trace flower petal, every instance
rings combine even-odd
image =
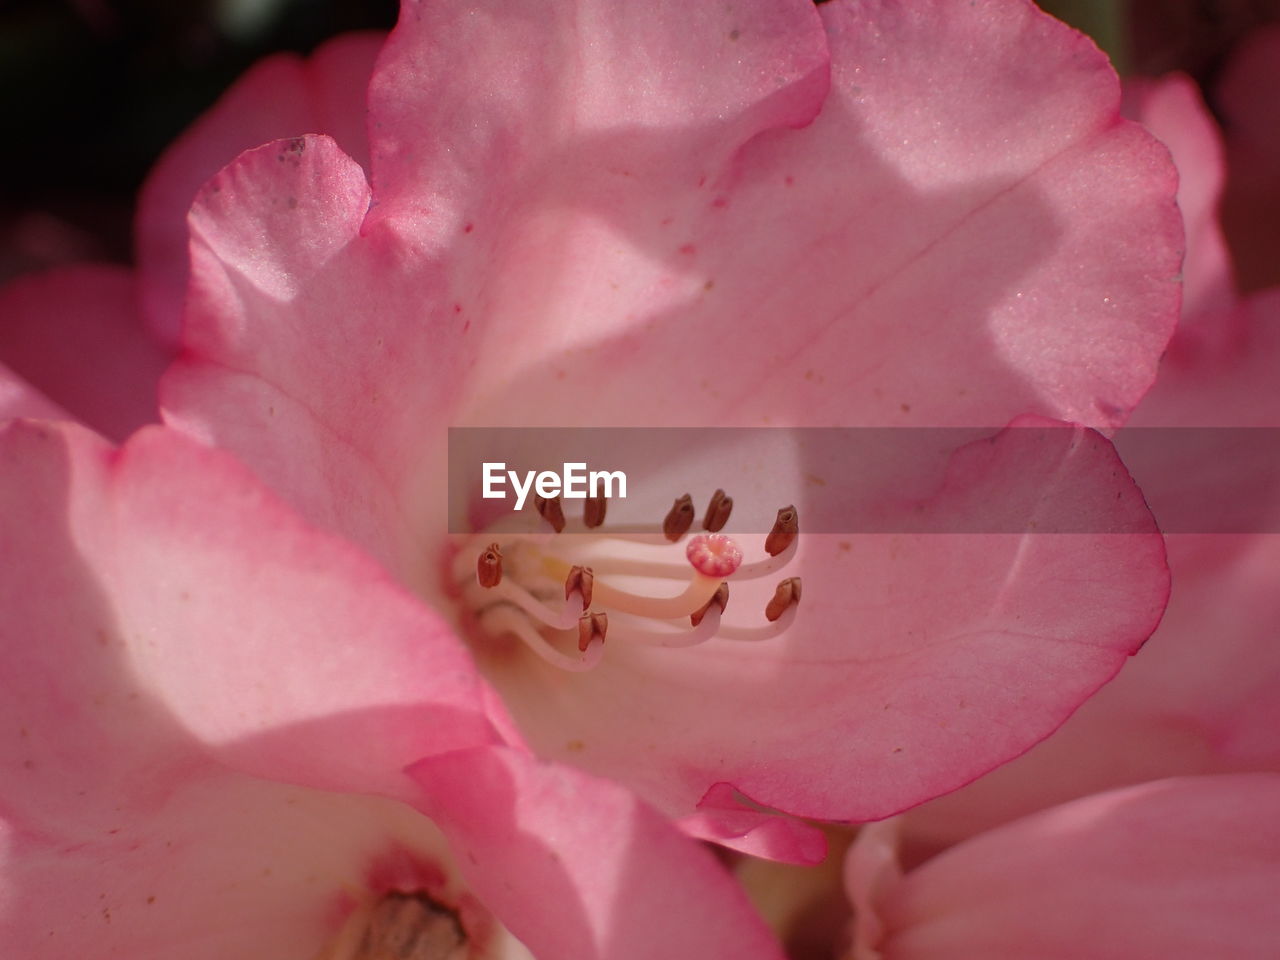
[[[910,812],[906,828],[915,838],[945,844],[1053,804],[1114,787],[1168,776],[1247,770],[1280,770],[1280,745],[1274,736],[1274,706],[1280,683],[1280,649],[1275,642],[1275,626],[1280,620],[1280,596],[1275,589],[1275,570],[1280,568],[1280,536],[1273,534],[1180,533],[1166,537],[1173,584],[1168,610],[1149,643],[1057,732],[1029,752],[961,790]],[[1239,427],[1280,427],[1280,394],[1274,389],[1280,360],[1280,291],[1251,297],[1232,316],[1204,316],[1198,329],[1206,332],[1167,357],[1156,386],[1133,415],[1134,443],[1122,429],[1116,441],[1160,522],[1226,524],[1243,508],[1258,530],[1274,530],[1280,511],[1275,451],[1266,439],[1241,447]],[[1230,323],[1233,333],[1219,339],[1213,325]],[[1178,434],[1177,427],[1204,428],[1192,436]]]
[[[1183,317],[1192,318],[1207,312],[1220,313],[1233,307],[1236,298],[1229,252],[1217,217],[1225,174],[1225,162],[1221,135],[1193,80],[1182,74],[1172,74],[1158,80],[1132,79],[1124,84],[1124,114],[1141,123],[1170,149],[1179,177],[1177,199],[1186,230],[1186,255],[1183,265]],[[1186,333],[1184,321],[1179,335]]]
[[[6,428],[0,448],[4,556],[24,558],[0,582],[13,651],[6,655],[11,676],[57,676],[55,689],[24,687],[10,690],[4,703],[13,723],[30,731],[32,752],[76,757],[74,776],[92,776],[112,765],[111,751],[95,733],[64,738],[65,726],[87,712],[104,731],[128,729],[142,752],[150,743],[162,758],[170,748],[149,714],[132,705],[131,696],[146,695],[220,759],[251,773],[306,785],[371,792],[403,788],[400,768],[422,754],[496,740],[484,714],[486,693],[467,656],[449,630],[354,548],[315,532],[272,497],[231,458],[157,428],[141,431],[118,453],[76,426],[16,423]],[[74,816],[77,801],[71,789],[26,814],[37,818]]]
[[[378,218],[390,218],[430,249],[447,249],[449,296],[484,339],[467,422],[479,424],[796,423],[1002,423],[1025,411],[1094,424],[1118,424],[1149,385],[1176,318],[1181,235],[1172,169],[1161,146],[1117,115],[1118,87],[1104,57],[1086,39],[1021,2],[831,3],[822,7],[834,69],[831,93],[811,126],[792,131],[810,115],[811,86],[796,86],[793,112],[745,143],[736,111],[729,122],[690,124],[685,101],[647,95],[625,55],[617,78],[593,59],[626,38],[679,29],[678,52],[700,42],[699,68],[762,31],[644,10],[650,25],[607,31],[590,3],[576,8],[579,32],[536,27],[513,14],[498,25],[443,4],[414,16],[447,41],[423,55],[412,20],[392,40],[374,83],[371,105],[384,130],[373,149]],[[763,47],[742,56],[767,77]],[[685,59],[658,61],[681,77]]]
[[[0,364],[0,422],[16,418],[30,418],[55,420],[72,419],[70,415],[16,374]]]
[[[75,417],[112,440],[121,440],[138,427],[158,421],[157,383],[171,357],[139,322],[134,275],[125,268],[103,265],[75,265],[19,279],[0,291],[0,359]]]
[[[1017,822],[956,847],[909,873],[903,881],[883,892],[876,906],[887,933],[878,948],[885,960],[939,960],[988,956],[1022,960],[1071,960],[1083,956],[1105,960],[1176,960],[1215,956],[1262,960],[1272,956],[1280,931],[1272,893],[1280,880],[1280,833],[1273,815],[1280,801],[1280,775],[1258,774],[1168,780],[1090,797]]]
[[[826,858],[828,849],[826,838],[818,828],[801,820],[760,809],[726,783],[713,784],[697,806],[697,813],[679,819],[679,826],[686,834],[753,856],[786,863],[810,865],[821,863]]]
[[[449,839],[460,868],[470,885],[508,928],[538,957],[621,960],[656,957],[691,958],[782,958],[781,950],[742,892],[716,860],[622,788],[561,766],[544,764],[506,748],[483,748],[427,759],[409,770],[424,786],[423,807]]]
[[[188,276],[188,237],[186,215],[200,187],[242,151],[276,139],[308,133],[325,133],[337,139],[348,153],[367,166],[367,143],[365,133],[365,89],[384,36],[376,33],[355,33],[330,40],[305,59],[292,54],[278,54],[258,62],[224,93],[220,100],[165,151],[143,185],[137,215],[137,258],[141,280],[142,307],[148,324],[164,343],[177,343]]]
[[[423,547],[422,534],[443,510],[445,477],[438,467],[444,457],[444,424],[434,417],[451,406],[466,367],[443,365],[440,339],[422,320],[422,305],[440,285],[431,263],[414,263],[401,240],[389,231],[364,229],[370,198],[363,171],[327,137],[304,137],[249,150],[210,181],[191,212],[193,278],[182,357],[161,383],[161,399],[167,423],[235,452],[309,520],[353,539],[415,587],[438,582],[437,558]]]

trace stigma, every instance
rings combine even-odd
[[[782,635],[794,620],[801,596],[799,577],[779,577],[772,598],[758,610],[735,609],[732,621],[728,620],[731,584],[774,577],[790,564],[798,547],[799,521],[795,506],[782,507],[764,543],[765,556],[749,561],[735,538],[720,532],[728,523],[734,501],[717,489],[708,503],[699,532],[689,536],[697,514],[689,494],[678,497],[665,517],[649,526],[606,523],[604,503],[588,499],[581,519],[567,517],[559,500],[537,498],[532,507],[506,516],[461,543],[450,565],[452,585],[482,642],[512,636],[548,663],[573,673],[591,670],[601,662],[607,645],[636,644],[663,647],[691,647],[712,641],[759,642]]]

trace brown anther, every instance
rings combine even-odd
[[[722,489],[717,489],[712,496],[702,523],[703,529],[709,532],[718,532],[724,527],[730,515],[733,505],[733,499],[726,496]]]
[[[562,532],[566,523],[561,502],[559,497],[551,498],[545,498],[535,494],[534,499],[535,506],[538,512],[552,527],[556,533]]]
[[[502,555],[499,544],[495,542],[488,545],[478,558],[477,563],[477,580],[480,586],[486,588],[491,588],[496,586],[501,582],[503,573],[502,560]]]
[[[686,533],[693,523],[695,512],[690,494],[686,494],[675,500],[673,506],[664,519],[662,529],[664,535],[670,542],[676,542]]]
[[[574,565],[571,568],[565,583],[565,599],[568,600],[576,591],[582,595],[584,612],[591,606],[594,578],[592,568]]]
[[[586,652],[591,642],[598,637],[602,643],[607,635],[608,619],[606,613],[584,613],[579,620],[579,637],[578,646],[580,652]]]
[[[729,586],[727,582],[722,582],[711,598],[700,608],[690,616],[691,623],[695,628],[700,624],[713,604],[717,606],[722,613],[726,608],[729,595]]]
[[[788,548],[798,535],[798,515],[796,509],[792,504],[779,510],[773,526],[765,542],[765,550],[771,556],[777,556]]]
[[[766,606],[765,615],[768,621],[773,622],[777,621],[792,604],[798,605],[801,595],[801,580],[797,576],[783,580],[779,583],[772,598]]]
[[[587,497],[584,503],[584,524],[587,528],[592,529],[599,527],[604,523],[607,503],[605,497]]]

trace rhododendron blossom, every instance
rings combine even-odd
[[[172,427],[231,450],[315,524],[357,543],[453,624],[515,718],[504,734],[546,756],[622,780],[695,833],[791,860],[820,857],[818,838],[741,800],[822,818],[879,818],[959,785],[1023,750],[1056,726],[1145,640],[1165,603],[1164,554],[1136,490],[1101,437],[1063,429],[1051,443],[1031,444],[1016,429],[943,458],[911,491],[926,527],[995,519],[1010,502],[1050,521],[1080,509],[1107,535],[853,535],[804,528],[784,550],[725,526],[744,558],[732,574],[688,562],[685,542],[657,546],[666,583],[635,599],[606,569],[634,562],[628,531],[609,519],[555,548],[556,599],[515,557],[503,558],[504,607],[474,596],[479,563],[514,546],[477,528],[475,541],[446,535],[445,426],[977,425],[997,429],[1025,415],[1114,427],[1148,387],[1176,313],[1180,233],[1168,161],[1147,134],[1118,118],[1116,78],[1091,43],[1018,0],[959,5],[756,0],[737,9],[669,2],[636,6],[528,1],[495,9],[409,2],[372,75],[366,153],[341,92],[362,69],[357,54],[290,68],[306,91],[304,117],[339,140],[274,127],[265,85],[236,95],[263,129],[296,137],[245,153],[204,187],[189,218],[192,246],[179,361],[163,381],[164,418]],[[156,329],[169,331],[184,272],[170,242],[188,190],[228,142],[226,112],[176,154],[141,217],[142,300]],[[777,458],[761,476],[734,450],[704,451],[705,489],[691,491],[700,514],[712,489],[779,510],[802,500],[805,485],[852,482],[839,464]],[[593,581],[564,582],[603,553]],[[693,645],[641,643],[677,631]],[[641,535],[664,540],[660,513]],[[729,577],[728,604],[706,606]]]
[[[101,957],[280,958],[539,958],[742,957],[781,960],[780,949],[714,859],[622,788],[497,745],[483,683],[442,622],[349,545],[309,528],[229,457],[153,428],[117,450],[76,426],[17,422],[0,429],[0,542],[8,559],[0,585],[4,749],[0,753],[0,955],[27,958]]]

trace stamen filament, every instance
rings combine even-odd
[[[658,619],[677,619],[688,616],[705,604],[719,587],[721,580],[705,576],[686,567],[686,572],[693,575],[684,592],[672,597],[653,597],[629,592],[602,582],[598,573],[593,588],[593,603],[606,610],[633,614]],[[544,567],[555,576],[567,579],[571,566],[552,556],[546,556],[544,560]],[[502,589],[501,584],[493,590]]]
[[[696,573],[685,591],[678,596],[659,598],[633,593],[596,582],[593,599],[606,609],[659,619],[675,619],[689,616],[704,605],[715,593],[722,581]]]
[[[539,546],[553,540],[556,534],[548,522],[535,515],[511,513],[504,516],[479,533],[471,534],[462,543],[452,560],[452,572],[454,581],[460,583],[472,577],[477,556],[491,543],[496,542],[503,548],[513,540]]]
[[[496,606],[482,612],[479,617],[480,625],[493,636],[510,633],[518,637],[534,652],[551,665],[572,672],[584,672],[596,668],[603,656],[604,643],[602,639],[593,640],[580,656],[569,656],[557,649],[538,632],[527,619],[511,606]]]
[[[552,609],[510,578],[505,578],[492,588],[468,588],[468,597],[479,607],[492,605],[494,598],[500,598],[508,601],[551,628],[559,630],[574,628],[583,612],[583,599],[579,592],[566,599],[563,608],[557,611]],[[598,597],[600,588],[597,584],[594,592]],[[477,593],[477,589],[484,591]]]
[[[614,631],[620,642],[666,647],[679,648],[696,646],[716,637],[720,626],[721,610],[713,604],[697,627],[665,630],[653,630],[634,625],[639,621],[631,618],[619,618],[614,624]],[[671,623],[672,628],[678,627],[676,623]]]
[[[736,626],[727,626],[721,627],[718,636],[723,639],[746,642],[755,642],[773,639],[783,633],[790,628],[797,614],[799,608],[797,604],[791,604],[781,615],[778,620],[759,626],[750,627]]]
[[[783,551],[775,556],[750,563],[745,563],[726,579],[734,582],[761,578],[769,575],[784,567],[793,559],[798,547],[798,539],[793,539]]]

